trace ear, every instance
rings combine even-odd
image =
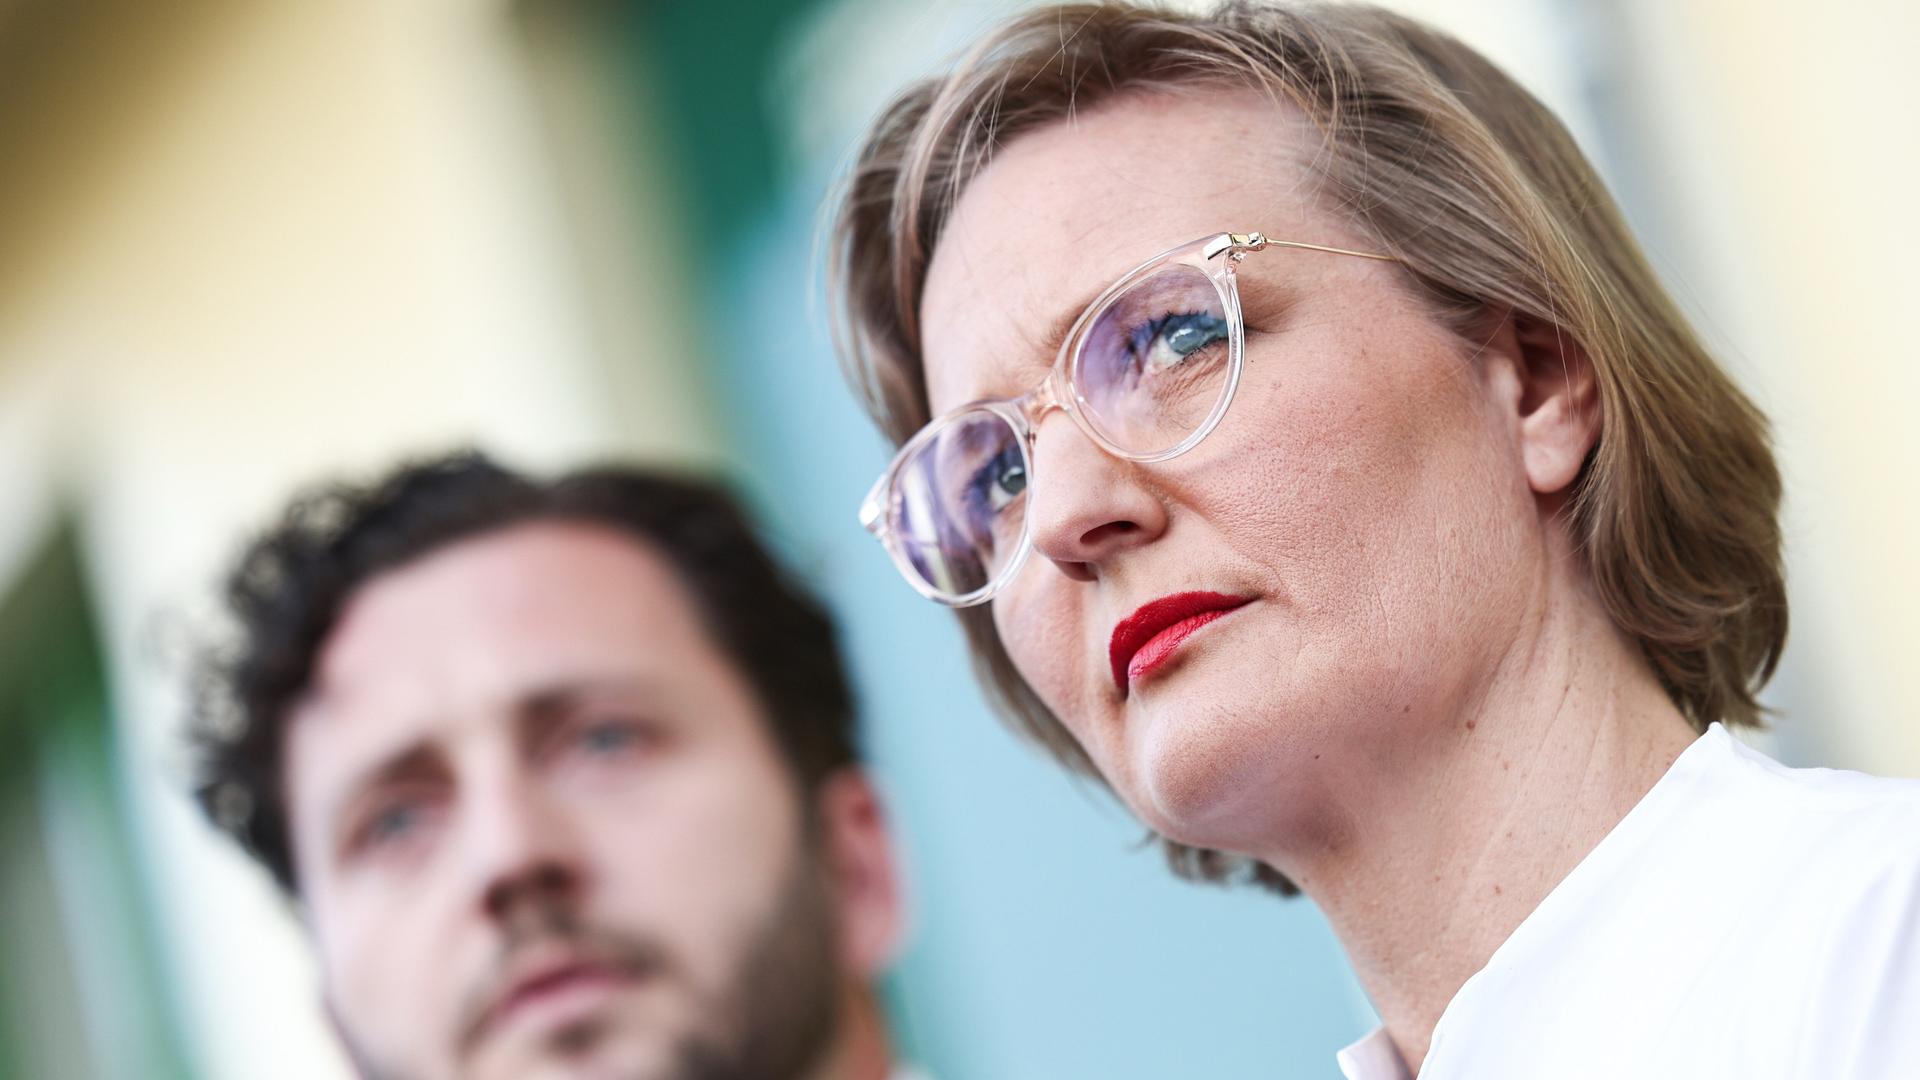
[[[1548,496],[1564,494],[1572,486],[1599,437],[1602,419],[1598,391],[1591,360],[1582,346],[1558,326],[1523,315],[1513,315],[1512,326],[1517,356],[1516,374],[1519,380],[1517,429],[1523,466],[1534,494]]]
[[[826,868],[832,879],[839,916],[842,961],[846,970],[867,980],[877,976],[892,962],[904,932],[904,905],[896,861],[882,802],[869,777],[859,768],[846,768],[825,780],[817,796]]]

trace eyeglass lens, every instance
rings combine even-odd
[[[1069,378],[1083,416],[1105,440],[1129,455],[1150,455],[1174,448],[1200,429],[1225,393],[1230,377],[1230,316],[1216,283],[1197,267],[1175,264],[1153,271],[1110,298],[1084,329]],[[895,542],[914,574],[938,595],[957,600],[987,587],[1017,555],[1025,534],[1026,490],[1031,467],[1026,445],[1008,418],[982,407],[951,417],[902,464],[895,481],[891,526]]]

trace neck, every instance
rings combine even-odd
[[[1654,785],[1696,735],[1654,679],[1634,645],[1620,636],[1581,583],[1563,583],[1561,603],[1541,603],[1492,680],[1450,716],[1431,718],[1429,742],[1396,759],[1386,791],[1368,790],[1364,806],[1346,806],[1347,836],[1311,857],[1275,860],[1325,911],[1404,1061],[1417,1072],[1441,1013],[1457,991],[1540,902]]]
[[[886,1080],[892,1070],[892,1055],[884,1016],[871,989],[862,984],[848,986],[842,1004],[839,1029],[823,1057],[819,1068],[809,1074],[807,1080]]]

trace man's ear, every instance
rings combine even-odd
[[[1510,320],[1517,356],[1516,372],[1519,382],[1517,423],[1523,466],[1532,490],[1539,496],[1564,495],[1571,487],[1600,436],[1602,418],[1598,388],[1591,360],[1584,348],[1559,326],[1516,313]]]
[[[825,868],[833,884],[839,918],[842,960],[848,972],[867,980],[880,975],[892,962],[904,932],[904,904],[897,864],[883,806],[875,787],[862,769],[849,767],[832,774],[821,786],[816,796]]]

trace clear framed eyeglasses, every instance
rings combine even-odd
[[[1062,409],[1094,444],[1119,459],[1147,463],[1165,461],[1192,449],[1217,426],[1233,400],[1244,366],[1244,332],[1235,268],[1248,253],[1278,248],[1396,261],[1388,256],[1300,242],[1276,241],[1256,233],[1220,233],[1165,251],[1127,273],[1097,297],[1073,324],[1048,375],[1032,389],[1018,397],[972,402],[931,421],[904,444],[861,504],[860,522],[886,547],[903,576],[923,596],[948,606],[966,607],[988,602],[1017,575],[1032,549],[1028,489],[1033,473],[1033,430],[1049,410]]]

